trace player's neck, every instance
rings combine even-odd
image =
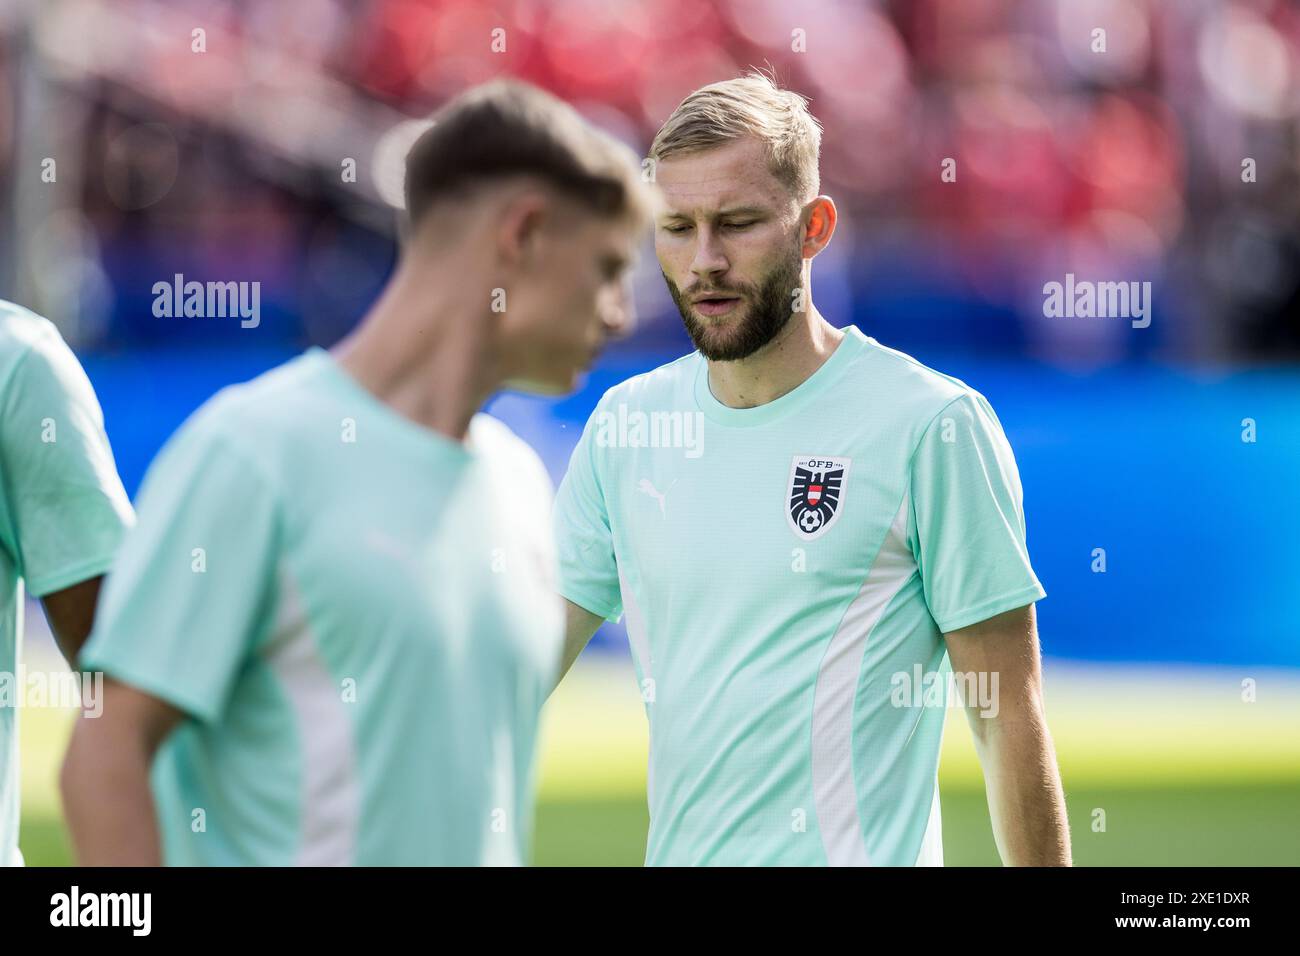
[[[814,374],[832,354],[844,337],[844,332],[830,325],[811,304],[809,310],[802,315],[796,314],[772,342],[745,359],[726,362],[710,361],[708,370],[710,391],[719,402],[731,408],[751,408],[769,403],[792,391]]]
[[[400,275],[386,289],[355,331],[331,350],[340,366],[378,399],[406,418],[456,441],[464,441],[472,418],[500,384],[488,338],[487,323],[461,302],[455,284],[415,280]]]

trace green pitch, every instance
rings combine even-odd
[[[1066,787],[1075,861],[1081,865],[1300,865],[1300,734],[1300,676],[1285,672],[1186,671],[1067,667],[1049,664],[1046,675],[1049,716]],[[644,793],[646,726],[628,664],[596,660],[580,664],[553,698],[544,721],[541,797],[535,829],[535,862],[540,865],[640,865],[647,823]],[[24,803],[21,845],[29,865],[64,865],[72,860],[57,800],[57,769],[72,716],[69,712],[31,708],[21,713]],[[941,775],[946,864],[951,865],[998,865],[980,773],[965,719],[955,710],[949,713]],[[1255,701],[1242,700],[1241,681],[1254,680]]]

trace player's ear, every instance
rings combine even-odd
[[[829,196],[819,195],[806,206],[803,213],[805,220],[802,256],[806,259],[812,258],[828,245],[835,229],[837,221],[837,212],[834,202]]]
[[[516,266],[526,262],[535,255],[544,223],[548,214],[548,202],[543,194],[531,190],[518,194],[506,203],[502,211],[497,231],[498,252],[504,263]]]

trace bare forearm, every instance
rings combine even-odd
[[[100,575],[43,597],[46,616],[52,633],[60,650],[71,666],[76,667],[79,654],[92,629],[97,604],[103,579]]]
[[[565,599],[565,613],[566,619],[565,638],[561,662],[556,681],[557,686],[570,669],[604,619]]]
[[[1071,866],[1070,836],[1064,797],[1051,736],[1041,710],[1034,709],[1020,716],[1002,715],[996,718],[980,718],[983,730],[976,734],[976,745],[984,772],[988,802],[996,844],[1004,866]]]
[[[124,736],[119,740],[110,740],[111,731],[88,725],[94,722],[82,717],[74,734],[61,774],[61,787],[65,811],[79,864],[89,866],[161,866],[162,857],[153,801],[148,782],[150,757],[144,744]]]
[[[566,637],[561,665],[556,682],[557,686],[567,674],[589,641],[589,637],[584,639],[580,636],[568,635]]]

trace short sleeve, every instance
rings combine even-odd
[[[913,457],[911,483],[915,534],[913,546],[930,612],[940,630],[948,633],[1042,598],[1046,595],[1031,566],[1027,549],[1021,485],[1012,450],[992,409],[982,395],[970,391],[949,403],[929,424]]]
[[[96,396],[76,357],[57,335],[51,334],[35,342],[18,362],[0,397],[0,478],[8,507],[10,544],[28,591],[39,598],[106,573],[134,515],[118,475]]]
[[[226,439],[192,420],[167,444],[147,474],[138,499],[137,525],[124,543],[107,585],[93,630],[79,662],[84,669],[100,671],[210,723],[222,714],[236,677],[272,619],[277,561],[277,495],[257,469]]]
[[[554,519],[561,594],[570,601],[610,621],[616,621],[622,616],[622,600],[608,509],[595,456],[594,431],[599,412],[591,416],[571,457],[568,469],[557,492]]]

